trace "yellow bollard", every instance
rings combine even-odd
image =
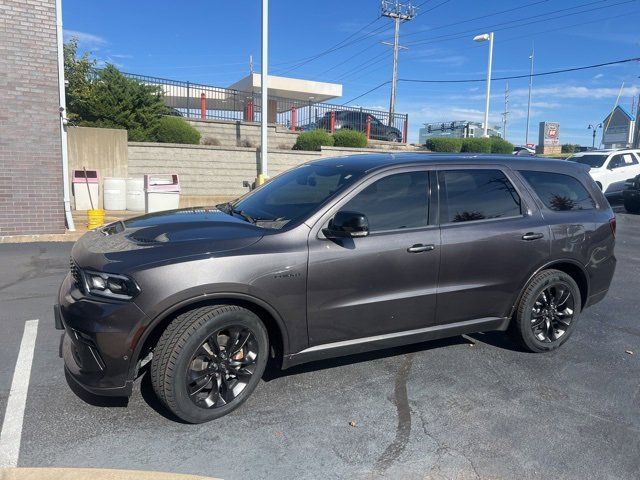
[[[105,216],[105,211],[102,209],[91,209],[87,210],[87,214],[88,220],[87,229],[91,230],[101,226],[104,224]]]

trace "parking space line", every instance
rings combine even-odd
[[[24,331],[15,368],[10,391],[6,407],[4,419],[0,433],[0,467],[16,467],[18,462],[25,408],[37,333],[38,319],[25,322]]]

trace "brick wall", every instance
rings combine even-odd
[[[45,233],[59,233],[64,231],[64,218],[59,112],[55,0],[0,0],[0,236]]]

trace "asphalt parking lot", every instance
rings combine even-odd
[[[42,243],[0,245],[0,419],[4,414],[26,320],[39,319],[17,465],[24,467],[92,467],[151,470],[206,475],[231,479],[262,478],[571,478],[640,478],[640,216],[618,213],[617,271],[607,299],[582,314],[579,327],[570,341],[557,352],[535,355],[519,351],[500,333],[479,334],[306,365],[281,373],[273,370],[244,406],[222,419],[203,425],[184,425],[169,418],[154,401],[147,380],[139,381],[128,404],[118,400],[88,403],[74,394],[65,380],[58,352],[59,332],[53,329],[52,307],[59,283],[67,271],[70,244]]]

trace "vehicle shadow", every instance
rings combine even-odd
[[[469,344],[470,342],[462,336],[456,336],[438,340],[433,340],[402,346],[383,349],[322,360],[319,360],[295,366],[285,370],[280,369],[280,362],[276,360],[270,359],[262,378],[266,382],[280,378],[323,370],[366,362],[379,359],[400,356],[411,353],[456,345],[460,345]]]
[[[474,341],[483,343],[497,348],[517,352],[526,352],[521,346],[510,339],[506,332],[496,331],[489,331],[487,332],[482,332],[469,334],[465,335]]]
[[[76,396],[86,403],[92,406],[103,407],[128,407],[128,397],[119,397],[101,396],[93,394],[84,389],[79,385],[70,377],[69,373],[65,371],[65,379],[69,387]]]

